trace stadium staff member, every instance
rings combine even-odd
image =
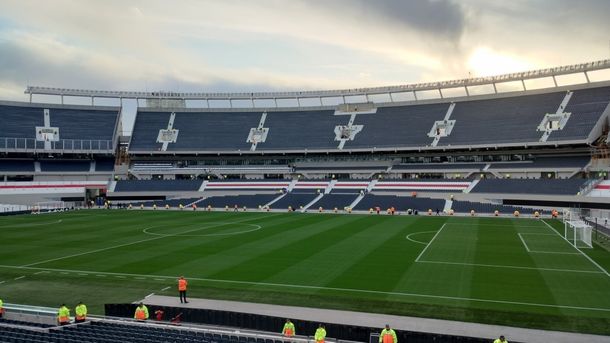
[[[0,318],[2,318],[4,312],[3,303],[2,299],[0,299]]]
[[[379,337],[379,343],[397,343],[397,338],[396,334],[394,330],[390,328],[389,324],[386,324]]]
[[[282,334],[287,337],[291,337],[295,335],[296,335],[295,327],[293,323],[292,323],[290,319],[286,319],[286,322],[284,326],[283,327]]]
[[[79,302],[77,306],[75,308],[75,315],[76,313],[75,319],[75,323],[81,323],[85,321],[86,320],[87,312],[87,307],[81,302]]]
[[[70,310],[65,306],[67,305],[63,304],[59,307],[57,318],[59,325],[66,325],[70,323]]]
[[[314,337],[316,343],[325,343],[326,331],[323,324],[319,324],[319,326],[316,331]]]
[[[138,320],[139,321],[144,321],[148,319],[149,317],[149,313],[147,308],[141,301],[135,311],[134,315],[134,319]]]
[[[499,338],[494,341],[494,343],[508,343],[508,342],[502,334]]]
[[[182,303],[188,303],[187,299],[186,298],[186,294],[188,282],[187,281],[183,276],[179,276],[181,277],[178,280],[178,287],[180,299],[181,304]]]

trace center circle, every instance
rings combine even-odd
[[[149,235],[165,237],[200,237],[223,236],[236,235],[243,234],[260,230],[263,226],[256,224],[252,224],[236,222],[210,222],[201,225],[197,228],[187,230],[182,233],[162,233],[154,232],[155,228],[167,229],[170,227],[151,227],[143,229],[142,232]],[[225,232],[219,232],[204,234],[192,234],[190,233],[204,230],[207,230],[218,227],[226,226],[228,225],[234,225],[242,229],[237,231]],[[229,227],[229,229],[233,229],[236,227]]]

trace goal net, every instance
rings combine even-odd
[[[51,212],[55,212],[62,211],[66,208],[65,206],[65,202],[61,201],[50,201],[48,202],[39,202],[35,203],[32,207],[32,213],[37,214]]]
[[[579,209],[572,209],[564,211],[563,217],[564,225],[564,238],[574,246],[578,248],[593,248],[592,241],[592,227],[586,222],[581,214]]]

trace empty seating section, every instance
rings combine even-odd
[[[557,92],[456,102],[450,118],[456,122],[449,135],[440,138],[437,147],[508,144],[522,144],[540,141],[543,132],[536,130],[546,114],[556,113],[567,92]],[[428,134],[436,121],[442,121],[450,108],[450,102],[431,104],[400,106],[378,107],[376,113],[360,113],[355,115],[354,125],[363,125],[362,130],[356,134],[354,140],[347,140],[343,149],[380,149],[429,147],[434,140]],[[263,111],[241,112],[176,112],[173,128],[179,130],[177,142],[168,144],[167,150],[185,152],[212,151],[248,151],[252,145],[246,141],[251,128],[258,127]],[[340,142],[335,140],[334,127],[348,124],[350,117],[345,115],[335,115],[334,109],[324,110],[304,110],[297,111],[268,111],[263,127],[269,129],[265,142],[258,143],[255,151],[326,150],[336,150]],[[572,115],[563,130],[551,132],[548,142],[560,141],[586,140],[610,103],[610,87],[575,90],[565,110]],[[132,152],[159,151],[162,145],[156,142],[160,129],[167,128],[171,113],[141,109],[137,114],[130,148]],[[23,120],[40,123],[41,118],[26,115]],[[6,134],[1,131],[20,131],[21,127],[11,127],[0,130],[0,137]]]
[[[575,91],[570,100],[564,112],[571,113],[571,116],[563,130],[552,132],[547,141],[574,140],[579,140],[586,139],[603,112],[607,108],[610,101],[610,87],[592,89]]]
[[[585,183],[586,179],[482,179],[471,191],[471,193],[498,193],[521,194],[538,194],[561,195],[575,195],[580,191],[580,187]]]
[[[257,150],[287,150],[294,149],[298,150],[311,149],[336,149],[339,143],[335,138],[334,128],[338,125],[347,125],[349,120],[349,116],[334,116],[334,110],[328,110],[324,111],[304,111],[282,112],[268,112],[264,127],[269,128],[269,133],[265,142],[259,144]]]
[[[167,191],[197,191],[202,184],[202,180],[122,180],[117,182],[115,189],[115,192],[144,192]]]
[[[282,340],[277,340],[243,336],[236,334],[217,333],[179,328],[156,327],[149,325],[134,325],[103,322],[93,322],[82,324],[43,331],[39,331],[4,326],[0,326],[0,342],[33,343],[51,342],[56,343],[77,343],[88,342],[95,343],[128,342],[140,343],[157,342],[227,343],[287,343]]]
[[[73,161],[65,160],[41,160],[40,163],[41,171],[44,172],[90,172],[91,162],[88,160],[71,160]]]
[[[346,142],[345,149],[372,148],[413,147],[430,145],[434,139],[427,136],[428,132],[432,129],[434,122],[443,119],[450,105],[445,103],[442,104],[421,105],[397,107],[379,107],[376,114],[357,114],[354,125],[364,125],[362,131],[356,135],[355,140]]]
[[[0,160],[0,172],[34,172],[34,160]]]
[[[15,148],[44,149],[44,142],[36,140],[36,127],[44,127],[44,109],[49,109],[49,127],[58,127],[60,140],[56,142],[51,142],[51,149],[101,150],[113,150],[112,143],[119,114],[119,109],[91,109],[59,108],[51,106],[22,106],[0,105],[0,120],[4,124],[0,126],[0,149],[7,148]]]
[[[167,128],[170,116],[170,113],[166,112],[144,112],[140,110],[137,114],[134,124],[132,136],[129,147],[131,152],[138,151],[157,151],[161,149],[163,143],[156,143],[159,134],[159,130]],[[178,139],[182,138],[179,132]]]
[[[450,135],[440,139],[439,146],[458,145],[492,145],[501,143],[538,142],[542,134],[537,128],[547,113],[555,113],[566,93],[561,91],[554,93],[474,101],[458,102],[450,118],[457,121]]]
[[[208,197],[197,203],[198,207],[208,207],[208,205],[214,208],[223,208],[226,206],[233,207],[236,205],[241,208],[245,207],[250,208],[258,208],[259,206],[263,206],[279,196],[279,194],[252,194],[250,195],[238,195],[216,196]]]
[[[313,205],[314,208],[318,208],[321,207],[325,209],[331,209],[335,208],[342,209],[351,205],[358,196],[358,194],[340,194],[335,193],[331,194],[326,194],[320,199],[315,203]]]
[[[535,210],[541,212],[542,210],[538,209],[515,206],[496,204],[475,202],[465,201],[453,201],[452,205],[452,209],[457,213],[470,213],[471,210],[473,210],[477,213],[493,213],[497,210],[501,214],[512,214],[516,211],[518,211],[522,214],[533,214]]]
[[[201,199],[202,198],[178,198],[180,199],[157,200],[152,201],[136,202],[128,202],[134,207],[140,207],[142,204],[145,207],[151,207],[156,204],[158,207],[163,207],[168,204],[171,208],[178,207],[182,204],[183,206],[187,206]]]
[[[251,128],[257,127],[261,117],[261,113],[257,112],[248,112],[216,113],[204,112],[202,113],[186,112],[176,114],[173,128],[179,130],[177,142],[168,145],[168,151],[180,151],[219,150],[223,151],[238,150],[246,151],[250,149],[251,143],[246,142]],[[157,134],[159,129],[166,128],[168,123],[166,121],[162,126],[157,128]]]
[[[355,207],[354,210],[368,210],[372,208],[380,207],[382,211],[392,207],[399,211],[404,211],[408,209],[416,210],[422,212],[432,209],[434,212],[438,209],[442,211],[446,201],[442,199],[420,198],[404,196],[371,194],[369,192]]]
[[[63,144],[70,144],[69,140],[91,140],[91,142],[83,142],[82,149],[91,149],[95,150],[102,149],[108,149],[112,150],[113,146],[107,147],[106,142],[96,142],[99,141],[112,141],[115,128],[117,123],[118,113],[118,109],[112,111],[94,110],[53,109],[50,109],[50,126],[55,127],[59,127],[61,139],[67,141]],[[79,148],[78,143],[74,142],[75,148]]]
[[[95,171],[100,172],[110,172],[114,171],[114,161],[113,157],[108,159],[96,159]]]
[[[270,207],[274,209],[287,209],[290,205],[294,210],[298,209],[302,206],[304,207],[316,198],[318,194],[314,192],[302,193],[294,191],[296,192],[289,193],[277,201],[273,203]]]

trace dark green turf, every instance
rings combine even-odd
[[[409,315],[560,330],[610,334],[610,277],[599,268],[610,269],[610,253],[601,248],[583,250],[598,263],[598,267],[566,242],[543,221],[518,219],[357,215],[340,215],[171,211],[98,211],[4,217],[0,219],[0,282],[0,296],[5,302],[48,306],[85,301],[93,312],[102,313],[104,303],[133,302],[151,293],[176,295],[176,276],[183,275],[190,280],[189,296]],[[560,231],[563,227],[559,221],[548,221]]]

